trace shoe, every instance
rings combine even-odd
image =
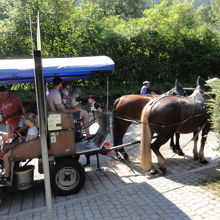
[[[10,176],[7,177],[3,174],[1,178],[1,181],[4,182],[9,182],[10,180]]]

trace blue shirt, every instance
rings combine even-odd
[[[140,93],[141,95],[145,95],[150,94],[149,88],[148,87],[144,85],[145,86],[142,86]]]

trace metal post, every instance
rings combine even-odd
[[[106,90],[107,95],[106,93],[107,97],[106,100],[107,98],[106,103],[106,111],[108,114],[109,106],[109,78],[107,75],[107,90],[106,88],[107,92]]]
[[[106,124],[107,128],[107,131],[110,132],[110,123],[109,119],[110,121],[109,110],[109,78],[107,75],[107,81],[106,96],[107,96],[106,99],[106,110],[107,116],[106,120],[107,120]]]
[[[39,123],[40,136],[41,146],[41,152],[43,164],[44,178],[45,192],[46,202],[48,214],[48,219],[51,220],[53,219],[52,206],[51,185],[50,180],[50,176],[49,163],[48,156],[47,135],[47,116],[46,103],[45,86],[43,73],[41,51],[39,50],[34,50],[35,73],[35,86],[37,102],[38,111]]]

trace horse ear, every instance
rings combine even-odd
[[[204,86],[206,83],[206,81],[202,78],[199,76],[197,80],[197,86]]]
[[[184,96],[185,94],[185,92],[180,82],[176,79],[175,84],[175,88],[177,92],[178,92],[180,96]]]
[[[176,79],[175,84],[175,88],[179,89],[177,88],[183,88],[181,84],[178,80],[179,79]]]

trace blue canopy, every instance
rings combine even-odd
[[[44,75],[46,81],[51,81],[54,76],[57,75],[61,76],[65,80],[88,79],[94,71],[114,70],[115,65],[112,59],[106,56],[93,56],[89,57],[84,57],[62,58],[43,58],[42,61]],[[0,60],[0,84],[10,84],[23,83],[34,82],[34,59],[6,59],[4,60]]]

